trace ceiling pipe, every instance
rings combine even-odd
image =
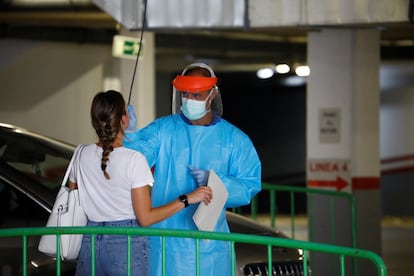
[[[102,12],[91,0],[4,0],[0,0],[0,22],[6,24],[7,28],[1,29],[0,32],[5,30],[8,34],[17,28],[36,27],[41,28],[49,26],[67,28],[92,28],[97,29],[101,28],[110,29],[114,29],[118,24],[109,14]]]
[[[6,5],[10,7],[17,8],[40,8],[59,7],[63,7],[84,6],[88,6],[93,5],[92,1],[88,0],[10,0]]]

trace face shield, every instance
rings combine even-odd
[[[173,114],[180,113],[181,109],[182,101],[182,92],[191,93],[197,93],[214,89],[216,94],[211,103],[210,110],[217,115],[221,117],[223,112],[222,102],[220,92],[217,86],[217,79],[212,69],[208,65],[201,63],[195,63],[188,66],[183,70],[182,74],[176,77],[172,82],[173,88],[172,111]],[[210,77],[200,76],[185,76],[187,70],[198,67],[206,69],[210,72]]]

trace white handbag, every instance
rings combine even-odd
[[[75,159],[80,155],[81,150],[85,145],[78,145],[67,168],[61,187],[58,193],[51,213],[48,219],[46,226],[49,227],[74,226],[86,226],[87,222],[87,218],[80,204],[78,189],[70,190],[66,186],[67,181]],[[64,235],[60,235],[60,256],[62,260],[69,260],[76,259],[78,256],[82,240],[82,235],[76,234],[66,234]],[[55,256],[57,247],[56,242],[56,235],[42,235],[38,246],[38,250],[48,255]]]

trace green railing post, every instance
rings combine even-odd
[[[130,276],[131,274],[131,235],[128,235],[127,238],[127,275]]]
[[[290,206],[291,224],[291,230],[292,238],[295,239],[295,205],[294,192],[292,191],[288,194],[290,194]]]
[[[235,276],[236,263],[235,246],[235,242],[233,241],[231,241],[231,262],[232,272],[232,276]]]
[[[162,275],[165,276],[166,274],[166,236],[162,236]]]
[[[274,227],[276,226],[275,218],[276,202],[276,191],[274,190],[270,190],[270,210],[271,222],[271,226]]]
[[[61,259],[60,255],[61,255],[60,251],[61,247],[61,233],[57,233],[56,236],[56,256],[57,266],[56,275],[59,276],[61,275]]]
[[[254,220],[258,219],[257,218],[258,200],[257,197],[254,197],[251,201],[251,218]]]
[[[27,258],[27,235],[23,235],[23,255],[22,253],[23,259],[23,274],[24,276],[27,275],[27,260],[26,262]]]
[[[196,241],[196,276],[200,276],[200,251],[199,253],[200,249],[200,241],[198,238]]]
[[[345,262],[344,255],[340,255],[340,261],[341,275],[346,275],[345,272]]]
[[[308,269],[309,271],[308,266],[308,259],[307,255],[308,257],[307,251],[302,248],[303,252],[303,256],[304,272],[304,276],[308,276]]]
[[[273,263],[272,251],[272,247],[273,246],[269,245],[267,247],[268,264],[268,274],[273,275],[272,263]]]
[[[96,260],[95,256],[96,248],[95,249],[96,243],[96,234],[92,233],[91,234],[91,269],[92,275],[95,275],[96,273]]]

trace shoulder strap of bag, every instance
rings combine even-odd
[[[79,153],[81,150],[85,145],[83,144],[79,144],[76,148],[71,159],[67,168],[63,179],[61,185],[64,186],[65,186],[69,177],[69,174],[72,168],[74,160],[76,160],[76,159],[79,154]]]

